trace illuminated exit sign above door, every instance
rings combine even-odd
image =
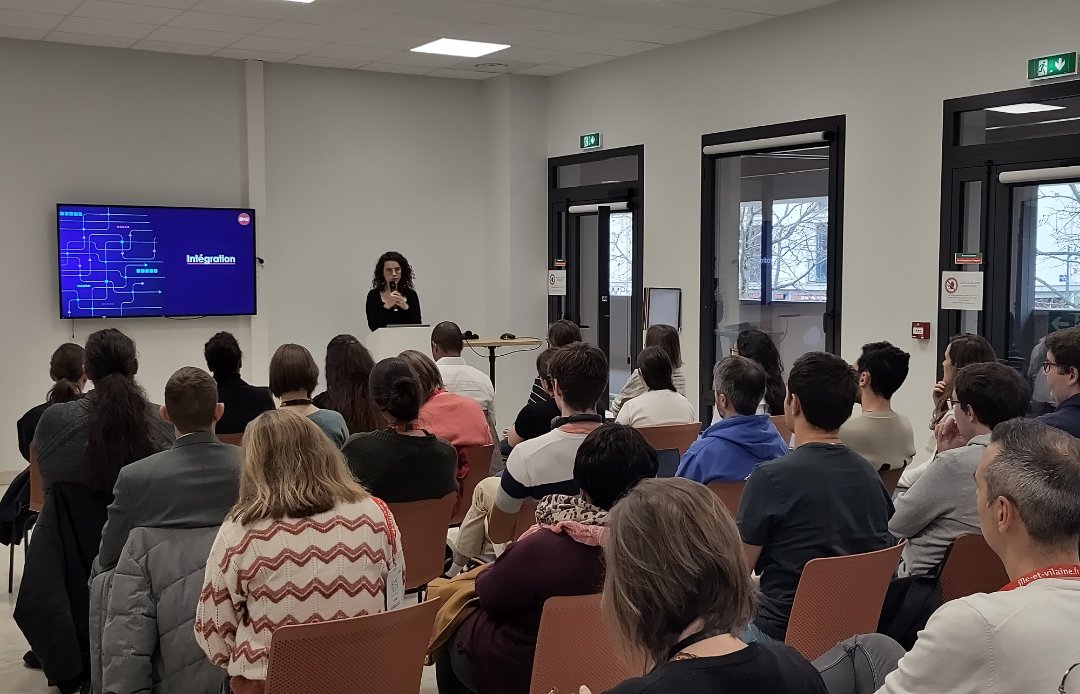
[[[1077,74],[1077,52],[1070,52],[1035,58],[1028,61],[1028,79],[1033,81]]]
[[[585,134],[580,136],[579,141],[580,149],[585,150],[601,148],[602,144],[602,135],[598,132]]]

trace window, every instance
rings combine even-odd
[[[743,202],[740,207],[740,301],[760,301],[762,296],[761,271],[765,267],[771,276],[772,301],[797,302],[824,302],[826,298],[828,257],[828,196],[776,200],[772,206],[772,218],[769,228],[771,240],[769,257],[762,259],[762,206],[760,202]]]
[[[1034,251],[1035,259],[1035,272],[1030,275],[1033,286],[1035,309],[1080,309],[1080,184],[1076,183],[1038,185],[1036,197],[1037,211],[1035,215],[1036,239]]]
[[[609,296],[631,297],[633,293],[633,213],[628,211],[611,213],[609,224]]]

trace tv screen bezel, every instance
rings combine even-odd
[[[257,269],[254,264],[258,263],[257,248],[257,220],[255,208],[241,207],[216,207],[114,204],[84,203],[56,203],[57,279],[57,293],[59,314],[62,320],[125,320],[143,318],[188,318],[256,316],[258,311]],[[252,250],[251,288],[253,300],[251,313],[207,313],[189,314],[167,313],[146,315],[70,316],[64,314],[64,307],[61,268],[62,259],[60,245],[60,210],[65,207],[99,207],[129,209],[203,210],[222,211],[232,211],[249,214],[250,218]]]

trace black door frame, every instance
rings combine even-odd
[[[830,154],[829,189],[829,205],[826,282],[827,290],[822,329],[825,336],[826,350],[836,354],[840,345],[843,249],[844,187],[846,116],[840,115],[703,135],[701,141],[702,148],[710,146],[824,132],[827,138],[819,146],[828,146]],[[707,155],[702,151],[700,300],[701,304],[699,344],[700,369],[699,397],[703,422],[710,420],[712,409],[711,376],[714,363],[715,327],[717,321],[716,286],[716,161],[725,156],[784,151],[804,146],[787,145],[749,150],[729,155]],[[772,303],[765,294],[763,289],[763,302]]]
[[[998,174],[1004,171],[1080,165],[1080,133],[985,144],[960,145],[961,113],[1019,103],[1040,102],[1063,98],[1080,96],[1080,81],[1067,81],[949,100],[943,103],[943,120],[939,272],[961,269],[954,263],[954,254],[964,252],[963,241],[964,204],[963,182],[983,180],[980,247],[984,256],[984,310],[980,313],[979,333],[988,339],[1001,359],[1009,355],[1009,306],[1012,283],[1010,214],[1013,187],[998,182]],[[943,354],[950,337],[961,331],[961,311],[941,309],[938,297],[938,354]]]

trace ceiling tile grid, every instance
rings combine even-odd
[[[39,40],[237,59],[251,59],[326,67],[477,80],[500,74],[550,76],[670,45],[696,39],[824,5],[836,0],[317,0],[307,4],[282,0],[0,0],[0,38]],[[442,37],[507,44],[512,47],[477,59],[415,53],[409,49]]]

